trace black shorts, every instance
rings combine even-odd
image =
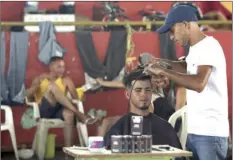
[[[58,103],[54,106],[53,106],[46,100],[47,99],[43,97],[40,105],[40,114],[41,118],[58,118],[62,120],[64,120],[63,113],[64,107],[60,104]]]

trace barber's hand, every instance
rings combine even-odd
[[[164,59],[157,58],[153,58],[151,59],[150,59],[148,63],[153,64],[159,63],[164,61],[162,60]]]
[[[160,66],[156,63],[155,63],[151,65],[150,65],[147,67],[145,69],[146,72],[151,72],[152,74],[159,75],[163,72],[164,72],[164,68]]]

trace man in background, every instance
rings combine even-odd
[[[74,123],[74,117],[76,116],[82,122],[86,124],[93,124],[96,120],[78,111],[77,107],[73,105],[71,100],[66,96],[68,91],[71,95],[71,99],[78,99],[77,95],[76,90],[71,78],[64,76],[65,69],[65,65],[64,61],[62,57],[51,57],[49,65],[49,73],[42,74],[34,79],[30,87],[27,91],[26,95],[30,101],[36,101],[39,105],[40,114],[41,118],[57,118],[63,120],[65,125],[63,131],[64,129],[64,135],[65,147],[69,147],[73,145]]]

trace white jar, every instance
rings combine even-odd
[[[89,137],[88,140],[88,147],[89,151],[94,152],[101,152],[104,148],[104,142],[103,137],[97,136],[91,136],[93,137]]]

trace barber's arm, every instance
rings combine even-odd
[[[199,92],[202,92],[208,81],[210,74],[211,74],[212,66],[206,65],[198,66],[197,74],[193,75],[189,75],[182,73],[174,71],[175,70],[166,69],[162,67],[157,64],[155,64],[145,69],[146,70],[153,73],[154,74],[158,75],[162,75],[173,81],[178,85],[185,87],[185,88]]]
[[[188,72],[187,71],[186,66],[187,68],[187,63],[184,61],[173,61],[165,59],[161,59],[157,58],[155,59],[154,59],[150,62],[154,63],[158,62],[159,63],[165,63],[169,64],[172,68],[174,70],[177,72],[184,73]]]
[[[174,70],[181,73],[187,73],[187,68],[186,70],[187,64],[185,61],[180,62],[182,61],[171,61],[170,63],[173,69]]]

